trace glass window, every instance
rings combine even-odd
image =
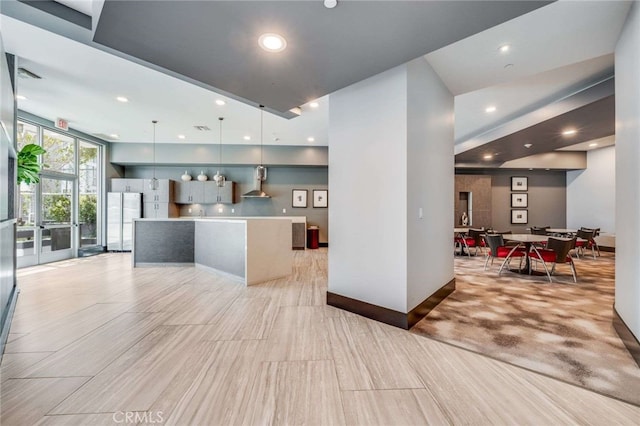
[[[43,169],[71,174],[75,173],[75,146],[73,138],[45,129],[44,128],[42,145],[46,152],[43,156]]]
[[[71,202],[73,190],[73,182],[69,180],[65,180],[42,178],[40,182],[42,194],[42,220],[43,224],[67,224],[71,222]]]
[[[97,223],[98,199],[97,195],[98,187],[98,176],[99,146],[84,141],[80,141],[79,146],[79,168],[78,172],[79,184],[79,215],[80,237],[80,246],[95,245],[97,242]]]
[[[27,184],[22,182],[19,187],[19,201],[18,224],[20,226],[34,226],[36,221],[36,184]]]
[[[25,145],[30,144],[39,144],[38,137],[38,127],[34,125],[28,123],[22,122],[18,122],[17,127],[17,135],[18,151],[20,151]]]

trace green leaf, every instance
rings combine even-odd
[[[17,183],[19,184],[23,182],[30,184],[39,182],[39,173],[42,167],[38,160],[38,156],[47,152],[41,146],[34,144],[27,144],[19,151],[17,158]]]

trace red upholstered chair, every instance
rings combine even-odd
[[[510,260],[515,257],[518,257],[520,261],[519,269],[522,270],[522,261],[527,255],[525,249],[517,246],[505,246],[504,239],[501,234],[488,234],[483,237],[489,247],[484,268],[486,270],[490,258],[492,265],[495,258],[500,258],[504,260],[499,270],[500,275],[504,266],[510,264]]]
[[[462,235],[456,236],[454,240],[456,245],[460,247],[462,255],[463,254],[465,249],[467,254],[470,258],[471,254],[469,248],[476,248],[475,253],[477,256],[478,248],[482,246],[482,236],[483,230],[470,228],[468,231],[468,235],[464,236]]]
[[[546,248],[544,249],[532,250],[529,254],[530,266],[535,263],[542,263],[544,267],[550,282],[552,282],[551,275],[555,272],[556,264],[570,264],[574,282],[577,282],[575,264],[574,266],[573,258],[569,255],[569,251],[575,246],[576,241],[576,237],[569,239],[565,239],[549,237]],[[547,266],[548,263],[552,264],[551,271]]]
[[[599,230],[587,228],[580,228],[576,234],[577,237],[587,241],[576,241],[576,255],[584,254],[584,249],[591,249],[593,258],[596,259],[596,250],[599,255],[599,248],[595,241],[595,237]]]
[[[547,230],[550,229],[550,226],[536,227],[538,226],[532,226],[530,229],[530,233],[533,235],[547,235],[549,234]],[[546,242],[538,242],[540,243],[534,243],[538,246],[544,248],[546,246]]]

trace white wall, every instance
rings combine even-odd
[[[454,192],[454,156],[453,97],[429,64],[423,57],[408,63],[408,83],[407,87],[408,107],[408,140],[407,177],[408,185],[407,216],[407,269],[408,273],[407,292],[407,306],[409,311],[454,278],[453,257],[450,250],[453,226]],[[419,219],[419,209],[423,210],[423,218]]]
[[[345,88],[330,95],[329,126],[329,220],[330,228],[329,239],[331,246],[329,253],[329,288],[330,292],[401,312],[407,312],[406,259],[406,223],[407,186],[406,173],[407,151],[407,116],[406,67],[403,65]]]
[[[567,172],[567,204],[566,220],[567,228],[577,229],[581,227],[600,228],[602,233],[615,233],[615,204],[616,200],[615,171],[616,154],[615,145],[587,152],[587,169]]]
[[[330,292],[400,312],[407,313],[454,278],[452,249],[454,167],[453,148],[453,98],[426,60],[421,58],[331,94],[329,120],[329,188],[331,200],[329,215],[331,248],[329,252],[329,288]],[[423,218],[419,218],[420,207],[423,211]]]
[[[615,308],[621,317],[636,337],[640,339],[640,261],[640,244],[640,174],[640,8],[640,4],[634,1],[615,49],[616,120],[616,225],[619,231],[616,236],[616,263]]]

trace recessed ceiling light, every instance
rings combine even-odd
[[[531,143],[527,143],[523,145],[525,146],[524,147],[528,149],[532,147],[533,145]]]
[[[331,9],[337,6],[337,0],[324,0],[324,6],[327,8]]]
[[[185,135],[179,134],[177,137],[182,140],[186,138]]]
[[[260,46],[265,50],[271,52],[281,52],[286,48],[287,44],[285,39],[281,36],[277,34],[273,33],[265,33],[260,36],[258,42]]]
[[[562,132],[562,135],[567,136],[571,136],[576,134],[577,132],[577,130],[573,129],[569,129]]]
[[[16,95],[16,99],[19,100],[27,100],[27,98],[25,96],[21,95]]]
[[[312,108],[317,108],[319,107],[319,103],[317,102],[312,102],[308,105]]]
[[[589,147],[594,147],[598,146],[598,143],[593,143],[589,144]]]
[[[313,137],[308,137],[307,140],[309,142],[314,142],[315,140],[315,138]]]
[[[248,141],[252,139],[251,138],[249,135],[245,135],[247,136],[244,136],[244,140]]]
[[[496,111],[496,107],[494,106],[489,106],[485,108],[485,112],[488,113],[492,113]]]
[[[119,135],[114,133],[115,134],[110,134],[109,136],[114,139],[119,139]]]
[[[218,98],[215,102],[217,105],[222,106],[226,104],[227,103],[223,100],[219,99]]]
[[[117,101],[124,103],[127,103],[129,101],[127,97],[122,96],[118,96],[117,98],[116,96]]]
[[[502,53],[506,53],[510,50],[510,46],[509,44],[505,44],[499,47],[499,51]]]
[[[482,157],[486,160],[489,160],[493,158],[493,155],[491,154],[487,154]]]

